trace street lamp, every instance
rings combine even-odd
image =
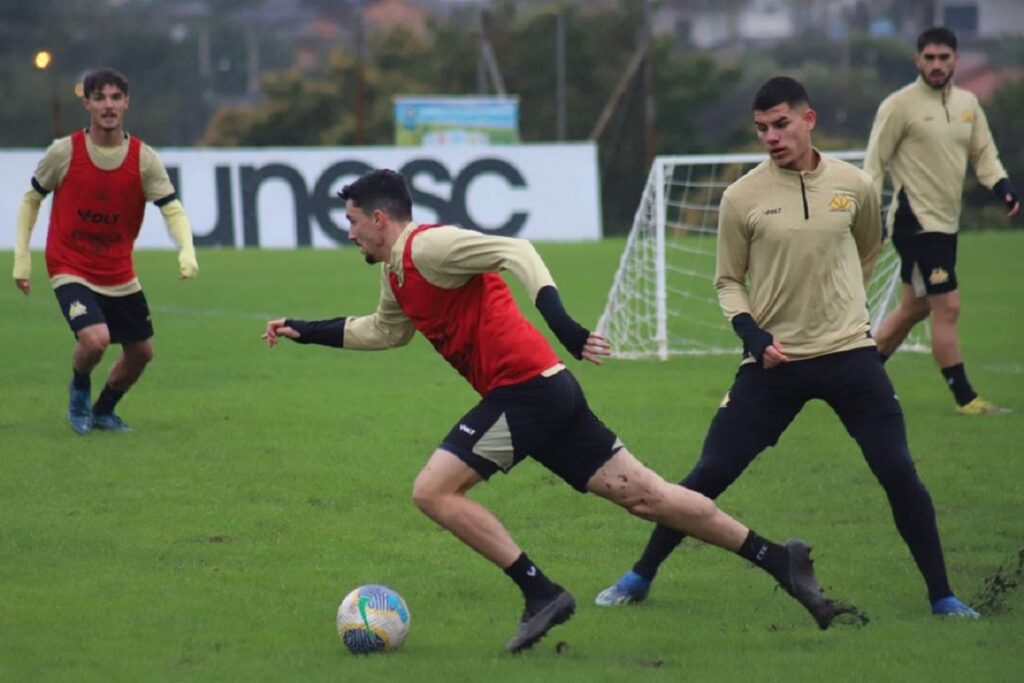
[[[62,131],[61,120],[61,105],[58,93],[56,72],[50,69],[51,103],[53,131],[53,135],[54,139],[61,137]],[[41,71],[46,71],[51,67],[53,59],[52,53],[47,50],[39,50],[34,57],[34,66]]]
[[[37,52],[34,58],[34,63],[37,69],[44,70],[49,66],[52,61],[52,56],[50,52],[42,49],[41,51]]]

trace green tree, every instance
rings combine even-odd
[[[566,13],[567,131],[569,139],[586,139],[634,53],[640,18],[638,4],[629,2],[613,8],[572,4],[520,10],[513,2],[495,3],[488,34],[508,91],[520,97],[520,137],[527,142],[550,141],[556,137],[555,66],[555,31],[558,11]],[[329,66],[321,72],[282,72],[264,78],[262,101],[254,106],[222,108],[212,119],[203,142],[214,145],[355,145],[358,65],[351,51],[341,46],[333,52]],[[479,27],[433,21],[422,35],[401,30],[369,38],[363,74],[364,133],[367,144],[390,144],[393,140],[393,97],[406,94],[473,94],[477,88],[477,65],[480,49]],[[658,151],[678,154],[703,149],[703,132],[692,119],[740,77],[738,66],[721,67],[709,54],[680,54],[669,39],[657,42],[654,50]],[[647,174],[640,84],[639,77],[600,146],[606,227],[612,232],[627,230]]]

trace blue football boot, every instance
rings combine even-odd
[[[93,416],[91,406],[90,390],[86,389],[76,389],[72,383],[69,388],[69,400],[67,412],[70,426],[79,435],[87,435],[93,429]]]
[[[612,606],[640,602],[646,598],[652,582],[633,571],[629,571],[613,585],[599,593],[595,599],[595,604],[599,606]]]
[[[979,619],[981,615],[978,612],[962,602],[954,596],[950,596],[931,603],[932,613],[939,616],[975,619]]]
[[[92,414],[92,425],[95,429],[114,432],[131,432],[132,428],[127,425],[119,416],[111,412],[104,414]]]

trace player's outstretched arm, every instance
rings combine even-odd
[[[306,321],[288,318],[282,318],[269,321],[261,338],[267,342],[268,347],[274,347],[281,336],[301,344],[316,344],[340,348],[344,346],[345,316],[333,319],[317,321]]]

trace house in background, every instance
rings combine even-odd
[[[934,12],[934,24],[947,26],[963,38],[996,38],[1024,35],[1024,2],[1020,0],[936,0]]]

